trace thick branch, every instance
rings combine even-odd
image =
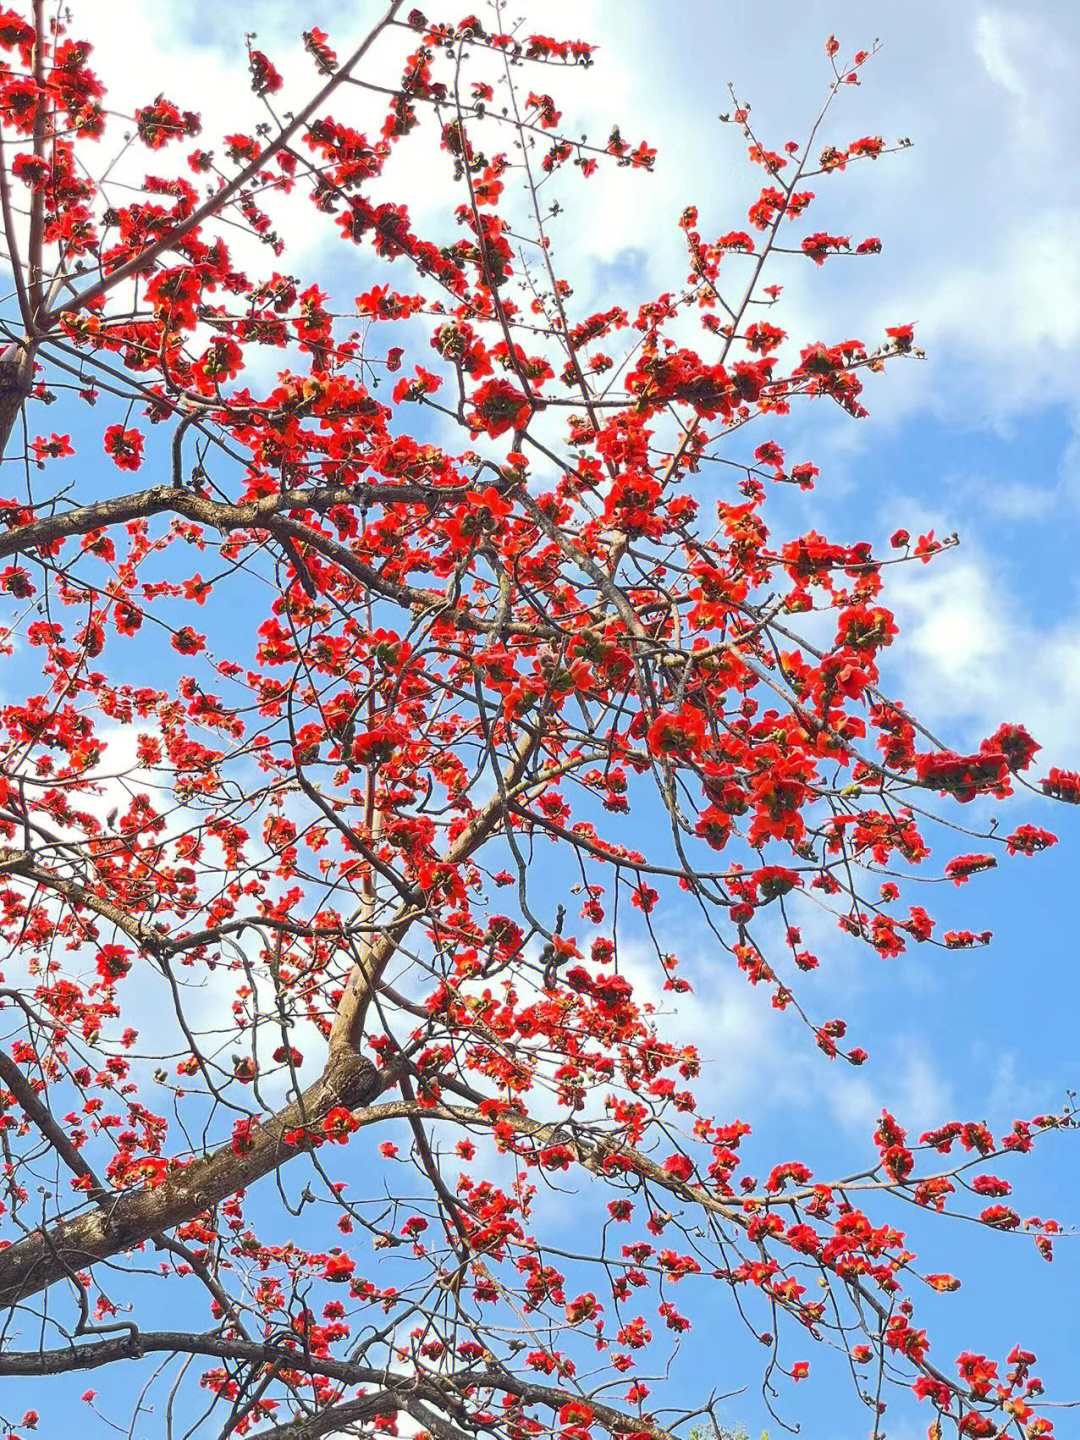
[[[403,1407],[400,1400],[387,1391],[376,1395],[365,1396],[328,1407],[313,1415],[298,1418],[258,1432],[258,1440],[315,1440],[332,1432],[344,1437],[344,1426],[370,1420],[375,1416],[395,1413]]]
[[[157,1187],[118,1194],[109,1210],[101,1209],[35,1233],[0,1252],[0,1306],[11,1306],[96,1261],[123,1253],[196,1216],[274,1170],[306,1148],[284,1143],[284,1132],[305,1127],[318,1130],[327,1113],[339,1104],[353,1110],[364,1106],[379,1092],[380,1078],[371,1062],[351,1051],[331,1055],[325,1072],[300,1098],[251,1130],[251,1149],[237,1154],[231,1143],[177,1171]]]
[[[164,1353],[201,1355],[209,1358],[275,1365],[298,1372],[321,1375],[344,1384],[376,1384],[382,1393],[332,1408],[323,1413],[334,1418],[335,1427],[360,1416],[351,1407],[359,1403],[376,1404],[386,1410],[405,1407],[405,1397],[414,1397],[441,1410],[457,1405],[458,1393],[491,1390],[515,1396],[524,1403],[558,1411],[568,1397],[568,1392],[501,1370],[466,1369],[459,1374],[403,1375],[361,1363],[314,1356],[304,1351],[204,1334],[181,1332],[140,1332],[49,1351],[0,1352],[0,1376],[39,1376],[94,1369],[122,1360]],[[591,1396],[589,1402],[598,1420],[613,1432],[642,1431],[661,1440],[667,1440],[669,1432],[641,1417],[629,1415]],[[294,1437],[319,1435],[326,1430],[285,1427],[267,1434]]]
[[[330,1041],[331,1054],[342,1048],[348,1050],[355,1047],[361,1034],[367,1010],[379,980],[400,941],[404,905],[398,917],[376,943],[365,945],[358,961],[354,966],[335,1016]],[[463,864],[491,834],[507,807],[502,792],[496,794],[470,822],[451,846],[445,857],[445,864],[456,865]],[[521,737],[506,783],[512,787],[520,781],[536,749],[537,735],[528,731]],[[418,889],[413,897],[418,904],[423,899]]]
[[[13,358],[0,359],[0,458],[2,458],[10,435],[31,388],[33,363],[28,351],[19,346]]]
[[[363,509],[375,504],[434,504],[459,501],[471,492],[471,486],[441,487],[407,484],[293,487],[246,503],[232,504],[169,485],[162,485],[84,505],[30,522],[0,536],[0,559],[15,553],[28,553],[53,542],[168,511],[223,531],[245,528],[267,528],[268,519],[293,510],[324,511],[338,505],[351,505]],[[0,407],[5,397],[9,362],[0,362]],[[301,533],[306,543],[312,543],[306,531]]]
[[[338,1104],[356,1110],[373,1100],[381,1082],[373,1066],[355,1049],[375,986],[415,917],[412,902],[400,908],[392,921],[365,950],[361,964],[354,967],[335,1018],[326,1071],[302,1097],[253,1130],[250,1149],[238,1155],[230,1144],[184,1168],[153,1189],[121,1194],[109,1210],[83,1216],[32,1235],[0,1253],[0,1305],[13,1305],[91,1263],[122,1253],[190,1219],[270,1172],[304,1148],[283,1144],[284,1132],[306,1126],[317,1129],[325,1115]],[[450,864],[462,864],[492,832],[505,807],[498,794],[477,814],[451,847],[446,858]],[[524,734],[507,779],[516,785],[535,751],[536,736]]]
[[[108,1199],[107,1193],[94,1173],[46,1105],[38,1097],[31,1082],[7,1054],[0,1050],[0,1080],[12,1093],[23,1112],[48,1142],[73,1174],[88,1182],[87,1195],[99,1203]]]

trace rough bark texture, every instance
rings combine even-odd
[[[355,1110],[370,1102],[378,1092],[381,1078],[370,1060],[344,1051],[332,1055],[323,1075],[295,1101],[252,1130],[250,1149],[238,1154],[230,1143],[179,1171],[154,1188],[122,1193],[111,1203],[44,1232],[38,1231],[0,1253],[0,1306],[11,1306],[97,1261],[128,1251],[159,1233],[190,1220],[288,1161],[305,1149],[284,1143],[284,1132],[303,1127],[318,1130],[329,1111],[339,1105]]]
[[[0,360],[0,458],[5,454],[8,440],[31,388],[31,367],[22,359],[10,360]]]

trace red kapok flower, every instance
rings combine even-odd
[[[344,1283],[350,1279],[355,1269],[355,1262],[345,1254],[331,1255],[326,1261],[323,1271],[323,1278],[337,1283]]]
[[[103,436],[105,449],[119,469],[135,471],[141,467],[144,441],[141,432],[135,429],[126,429],[119,423],[107,428]]]
[[[489,380],[479,387],[471,397],[472,408],[467,417],[470,427],[475,432],[485,432],[490,438],[495,438],[511,429],[522,429],[528,424],[532,411],[528,399],[510,383],[502,380]]]
[[[348,1108],[343,1106],[337,1106],[330,1110],[323,1120],[322,1130],[330,1140],[336,1143],[346,1143],[349,1135],[359,1128],[359,1122]]]

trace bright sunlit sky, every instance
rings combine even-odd
[[[598,43],[596,66],[586,77],[554,74],[542,86],[568,102],[568,129],[604,139],[612,121],[659,150],[653,176],[611,170],[554,231],[560,268],[573,279],[582,305],[637,301],[681,283],[685,268],[676,220],[687,203],[698,204],[704,236],[744,226],[749,176],[737,133],[717,122],[731,80],[771,149],[804,135],[825,91],[824,39],[834,31],[845,53],[883,42],[859,89],[842,96],[822,138],[911,137],[912,148],[819,182],[818,228],[883,239],[881,257],[790,271],[781,323],[800,340],[879,339],[885,326],[913,320],[926,361],[898,365],[868,392],[872,419],[854,423],[836,407],[797,413],[776,432],[794,458],[812,458],[822,471],[816,493],[773,508],[793,535],[812,526],[836,539],[885,541],[894,528],[960,534],[962,544],[930,565],[896,570],[889,594],[903,631],[885,666],[887,686],[957,749],[972,748],[1002,720],[1025,722],[1045,748],[1040,765],[1080,766],[1080,596],[1075,558],[1080,525],[1080,4],[809,0],[518,0],[529,30]],[[952,1118],[985,1118],[1000,1131],[1016,1116],[1058,1108],[1080,1076],[1075,1031],[1080,1008],[1073,923],[1080,834],[1075,815],[1027,798],[1006,817],[1050,826],[1062,837],[1058,849],[924,899],[941,921],[996,933],[986,952],[911,954],[887,965],[823,933],[822,1013],[844,1015],[873,1060],[862,1072],[835,1069],[712,956],[689,920],[666,917],[697,986],[669,1029],[705,1043],[708,1099],[719,1116],[752,1118],[774,1160],[809,1151],[847,1169],[872,1156],[873,1122],[884,1103],[913,1128]],[[120,109],[161,92],[204,115],[204,144],[252,122],[243,33],[253,31],[303,102],[312,76],[299,31],[319,24],[344,54],[378,13],[371,0],[185,0],[73,0],[74,32],[95,41],[97,68]],[[1080,1241],[1063,1241],[1053,1268],[1039,1261],[1029,1238],[988,1236],[946,1221],[925,1268],[959,1272],[965,1288],[924,1306],[946,1361],[962,1346],[1004,1353],[1017,1339],[1034,1347],[1055,1400],[1078,1399]],[[739,1335],[724,1292],[715,1318],[690,1341],[679,1390],[747,1387],[726,1413],[761,1426],[760,1357]],[[1020,1211],[1076,1219],[1080,1146],[1055,1136],[1016,1178]],[[813,1440],[842,1440],[867,1433],[867,1411],[813,1376],[780,1407]],[[364,262],[315,223],[284,263],[350,297],[375,282],[348,272]],[[405,156],[402,182],[417,229],[447,194]],[[929,1417],[913,1404],[888,1424],[889,1440],[922,1437]],[[1058,1440],[1080,1435],[1080,1411],[1062,1412]],[[460,19],[429,4],[430,18]]]

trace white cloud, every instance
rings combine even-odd
[[[1023,38],[1024,28],[1019,18],[994,10],[988,10],[979,15],[976,21],[974,47],[990,78],[1014,97],[1020,98],[1027,97],[1028,89],[1025,80],[1015,61],[1014,53],[1018,40]]]
[[[950,724],[948,739],[959,745],[976,743],[1003,721],[1025,723],[1055,763],[1075,763],[1080,757],[1075,717],[1080,709],[1080,620],[1071,603],[1047,625],[1037,624],[1001,572],[1000,564],[974,546],[938,557],[928,566],[899,566],[890,578],[888,597],[900,623],[900,636],[887,662],[891,686],[929,724]]]
[[[829,1085],[829,1104],[838,1122],[846,1128],[865,1136],[870,1134],[883,1108],[889,1109],[906,1128],[921,1133],[952,1113],[953,1105],[951,1088],[918,1040],[913,1037],[893,1041],[892,1055],[877,1057],[879,1063],[871,1074],[846,1077]]]
[[[1074,167],[1070,138],[1080,117],[1073,81],[1080,38],[1074,13],[1034,17],[1023,7],[958,5],[935,15],[932,57],[910,24],[910,6],[884,0],[872,19],[886,46],[866,75],[864,95],[840,97],[827,138],[874,131],[912,134],[916,149],[828,181],[818,180],[822,222],[884,237],[883,261],[793,270],[784,299],[792,332],[801,341],[858,325],[875,338],[885,324],[917,316],[931,363],[905,367],[879,392],[877,413],[899,418],[925,408],[988,422],[1072,395],[1071,371],[1080,366],[1080,266],[1076,253],[1077,206],[1060,182]],[[609,0],[524,0],[525,28],[598,40],[600,48],[593,68],[538,75],[556,94],[569,132],[603,143],[614,120],[629,140],[646,136],[660,154],[652,176],[606,166],[586,185],[573,173],[558,186],[564,213],[550,225],[559,269],[570,276],[582,306],[604,303],[613,274],[623,300],[678,286],[686,270],[677,216],[689,201],[700,205],[705,232],[745,224],[742,207],[754,187],[739,137],[718,123],[729,77],[750,100],[765,139],[778,145],[809,121],[825,81],[818,16],[791,17],[782,44],[751,11],[726,18],[722,32],[712,5],[692,4],[674,11],[641,7],[630,26]],[[96,39],[95,62],[120,110],[145,102],[159,89],[204,114],[203,145],[215,147],[223,133],[253,127],[263,113],[249,86],[243,35],[254,30],[287,79],[280,109],[302,104],[318,81],[299,35],[306,24],[323,24],[343,55],[381,10],[366,4],[358,15],[316,0],[302,18],[280,0],[238,3],[222,18],[212,6],[130,5],[121,14],[110,0],[78,0],[75,24]],[[378,192],[406,200],[421,233],[448,212],[447,161],[429,124],[398,147]],[[325,274],[329,265],[369,273],[371,261],[339,242],[332,220],[314,221],[308,202],[271,201],[273,213],[290,216],[286,265]],[[335,95],[332,112],[375,133],[386,100],[354,89]],[[398,31],[381,39],[364,72],[382,81],[394,73],[410,37]],[[630,283],[617,260],[629,247],[644,260]],[[260,251],[231,235],[242,262]],[[853,45],[871,37],[852,33],[840,37]],[[137,146],[128,169],[148,159]]]
[[[651,1001],[663,1014],[662,1033],[671,1044],[695,1043],[702,1058],[702,1075],[693,1088],[701,1110],[724,1121],[751,1107],[759,1123],[776,1114],[806,1116],[822,1109],[841,1128],[867,1144],[883,1108],[893,1110],[904,1125],[925,1129],[950,1113],[951,1089],[917,1035],[888,1036],[864,1068],[853,1069],[842,1061],[827,1061],[794,1015],[776,1013],[766,989],[752,987],[727,955],[710,953],[699,940],[683,937],[677,949],[684,962],[679,971],[694,983],[691,994],[664,993],[658,964],[640,945],[620,943],[620,969],[631,979],[638,999]],[[829,994],[844,993],[849,1003],[858,992],[858,964],[831,919],[801,923],[804,938],[822,957]]]
[[[986,1112],[1000,1123],[1017,1116],[1026,1116],[1034,1113],[1046,1103],[1046,1088],[1024,1079],[1018,1065],[1017,1056],[1011,1052],[1004,1052],[994,1056],[991,1083],[986,1102]]]

